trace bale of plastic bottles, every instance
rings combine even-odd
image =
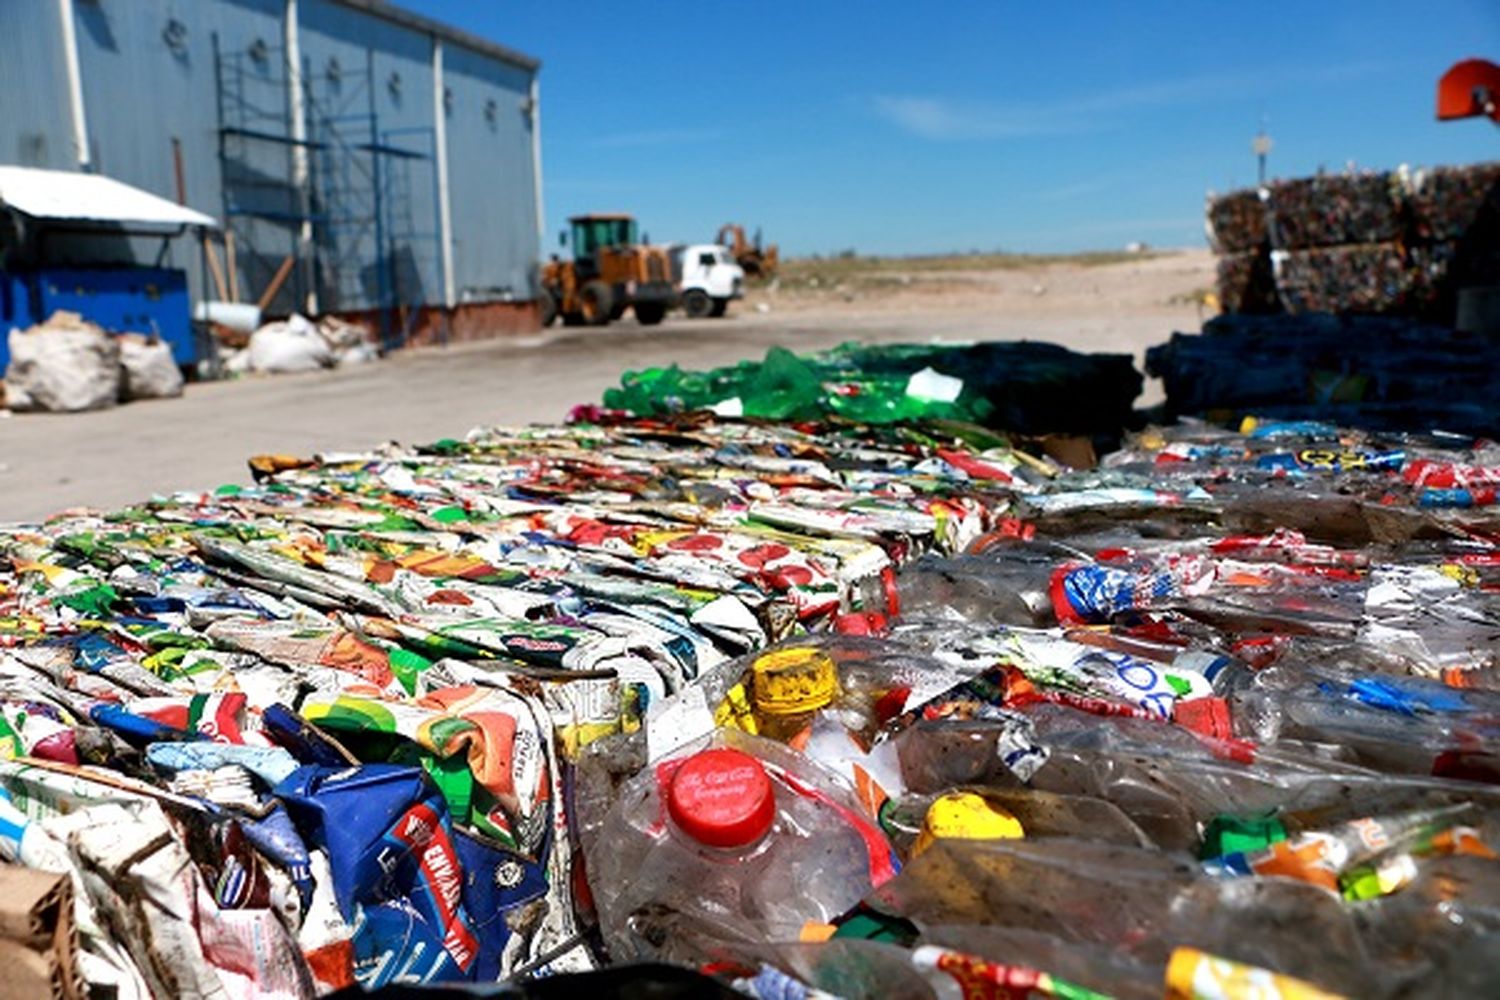
[[[1375,244],[1393,241],[1403,234],[1403,221],[1400,204],[1400,179],[1391,172],[1360,172],[1344,174],[1319,174],[1311,177],[1274,181],[1267,188],[1268,230],[1273,247],[1284,250],[1305,250],[1349,244]]]
[[[1411,238],[1422,240],[1448,241],[1461,239],[1476,225],[1500,212],[1500,161],[1459,166],[1441,166],[1416,170],[1410,174],[1404,186],[1403,199],[1409,217]]]
[[[1242,189],[1222,195],[1209,195],[1206,204],[1206,225],[1210,245],[1218,254],[1229,255],[1243,254],[1266,247],[1269,242],[1265,205],[1258,189]]]
[[[1410,310],[1414,276],[1402,247],[1397,242],[1326,247],[1315,249],[1271,252],[1271,262],[1278,296],[1285,311],[1292,314],[1329,312],[1375,314]]]
[[[1163,379],[1170,415],[1241,415],[1256,412],[1287,419],[1314,418],[1385,429],[1438,428],[1474,435],[1500,435],[1500,411],[1492,404],[1500,385],[1500,345],[1486,337],[1400,318],[1319,313],[1299,316],[1220,316],[1206,323],[1201,334],[1174,333],[1170,341],[1147,350],[1147,372]]]
[[[1219,256],[1217,288],[1224,311],[1236,313],[1341,311],[1416,316],[1450,324],[1455,317],[1458,288],[1492,283],[1500,272],[1500,162],[1390,172],[1316,176],[1275,182],[1262,191],[1244,190],[1208,199],[1205,218],[1210,243]]]
[[[251,459],[254,484],[164,495],[117,511],[74,510],[39,525],[0,526],[0,850],[12,981],[55,995],[308,997],[419,986],[523,996],[788,997],[1375,997],[1496,994],[1500,901],[1500,448],[1471,434],[1359,431],[1315,421],[1149,427],[1100,460],[1071,467],[972,424],[910,416],[882,422],[802,415],[796,369],[772,382],[794,419],[742,419],[695,408],[649,417],[583,406],[568,424],[484,429],[419,447]],[[861,386],[889,378],[952,396],[956,355],[848,350],[824,360],[814,379],[869,361]],[[1256,342],[1263,356],[1218,355],[1244,373],[1297,338],[1261,319],[1170,346],[1185,361]],[[1302,340],[1360,332],[1415,367],[1416,331],[1297,317]],[[1477,345],[1449,343],[1479,368]]]
[[[1261,313],[1281,311],[1282,307],[1277,291],[1276,278],[1269,252],[1263,248],[1255,251],[1219,255],[1216,264],[1216,288],[1222,310],[1228,313]]]
[[[1470,280],[1465,271],[1472,268],[1476,262],[1473,256],[1466,256],[1460,248],[1458,241],[1449,240],[1411,245],[1406,248],[1407,273],[1408,277],[1407,302],[1411,313],[1424,316],[1443,316],[1452,314],[1458,287]],[[1500,278],[1500,260],[1492,273]]]

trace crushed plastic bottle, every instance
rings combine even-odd
[[[897,873],[900,866],[878,828],[864,816],[850,790],[794,752],[774,742],[728,729],[653,764],[625,785],[601,827],[588,863],[601,928],[612,959],[635,960],[656,956],[687,957],[691,944],[675,936],[664,919],[720,930],[729,939],[797,940],[806,925],[828,923]]]
[[[592,408],[569,426],[486,430],[419,448],[255,461],[256,485],[172,495],[109,514],[74,510],[43,525],[0,527],[0,856],[71,887],[76,934],[53,934],[46,958],[123,997],[201,993],[306,997],[362,984],[525,983],[526,992],[627,980],[570,979],[598,965],[648,957],[675,963],[682,977],[642,970],[642,980],[761,996],[950,997],[959,992],[1129,998],[1261,991],[1370,997],[1495,994],[1500,880],[1500,519],[1493,504],[1435,504],[1431,490],[1486,490],[1495,446],[1446,434],[1356,432],[1327,423],[1261,421],[1237,431],[1191,423],[1144,431],[1088,469],[1045,457],[1058,444],[928,417],[875,425],[827,418],[829,395],[871,386],[962,409],[980,385],[1009,385],[990,405],[1061,406],[1069,394],[1020,384],[1003,367],[1067,376],[1061,355],[978,346],[849,351],[771,371],[730,371],[736,393],[761,376],[767,406],[802,407],[805,368],[817,369],[818,404],[796,424],[705,413],[729,383],[673,373],[685,412],[638,418]]]

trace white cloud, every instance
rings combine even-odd
[[[1116,185],[1119,177],[1098,177],[1039,191],[1033,196],[1037,201],[1050,202],[1060,202],[1071,201],[1108,190]]]
[[[880,96],[875,98],[876,112],[906,131],[924,138],[937,140],[1003,138],[1062,133],[1077,130],[1076,123],[1048,113],[1046,109],[1026,106],[1004,107],[911,96]]]
[[[1225,100],[1315,84],[1351,81],[1383,69],[1375,63],[1355,63],[1306,69],[1267,69],[1253,73],[1210,74],[1108,89],[1045,102],[991,102],[912,95],[878,95],[873,100],[874,112],[908,133],[931,140],[969,140],[1025,137],[1103,131],[1124,127],[1123,116],[1130,112]]]

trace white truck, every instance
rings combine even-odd
[[[691,318],[720,317],[724,315],[730,301],[742,298],[745,273],[728,248],[715,244],[672,245],[669,250],[680,302],[686,315]]]

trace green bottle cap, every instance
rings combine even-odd
[[[1276,842],[1287,840],[1287,832],[1283,823],[1272,814],[1250,817],[1227,815],[1216,816],[1206,826],[1200,857],[1206,859],[1219,857],[1229,854],[1258,851]]]

